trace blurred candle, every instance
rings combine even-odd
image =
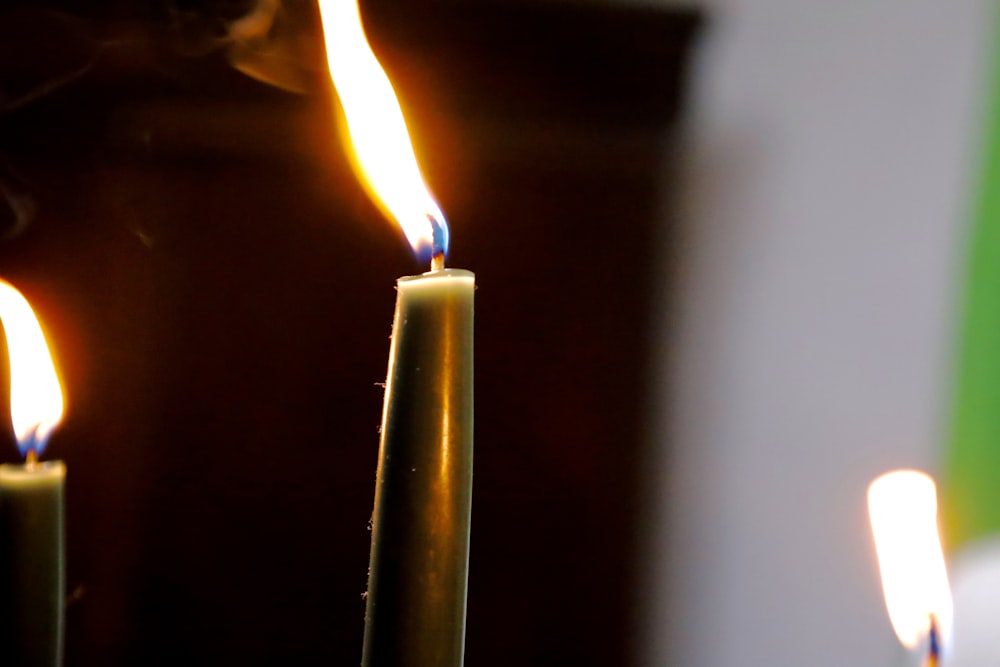
[[[17,442],[25,463],[0,465],[0,609],[0,644],[5,656],[3,663],[24,667],[49,667],[62,665],[64,603],[63,490],[66,470],[62,462],[39,463],[37,459],[63,414],[62,393],[42,331],[29,304],[13,286],[0,279],[0,313],[9,355],[11,418]]]
[[[938,529],[936,487],[932,479],[924,473],[912,470],[899,470],[885,474],[873,481],[868,490],[868,505],[887,609],[892,626],[901,644],[911,651],[921,651],[926,667],[936,667],[944,640],[950,638],[953,619],[953,603]]]
[[[399,279],[386,386],[376,484],[362,664],[366,667],[457,667],[463,664],[471,502],[473,441],[473,298],[476,283],[472,272],[443,268],[449,233],[444,217],[424,184],[393,88],[366,41],[357,4],[351,0],[320,0],[330,73],[341,99],[360,176],[381,205],[399,223],[419,259],[431,262],[431,272]]]

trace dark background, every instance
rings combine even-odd
[[[396,277],[420,272],[400,233],[378,213],[349,169],[323,67],[317,14],[310,3],[289,3],[259,48],[268,72],[255,78],[226,27],[248,7],[239,2],[37,2],[4,5],[0,16],[0,274],[23,290],[46,327],[67,392],[68,413],[45,456],[67,462],[68,560],[67,665],[357,665],[360,659],[377,437]],[[476,323],[476,452],[466,664],[473,665],[630,665],[642,575],[636,571],[648,360],[657,344],[649,334],[665,240],[670,238],[669,175],[688,52],[700,21],[695,12],[597,6],[363,2],[370,39],[398,89],[424,173],[452,226],[451,264],[478,275]],[[0,460],[17,460],[12,435],[4,430]]]

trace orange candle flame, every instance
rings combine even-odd
[[[937,523],[937,503],[935,482],[927,474],[912,470],[901,470],[888,473],[873,481],[868,490],[868,505],[888,614],[895,633],[904,646],[914,649],[929,640],[936,653],[935,640],[950,637],[953,618],[953,603]],[[935,625],[935,637],[930,635]]]
[[[429,192],[419,169],[399,103],[389,80],[367,42],[357,2],[353,0],[320,0],[319,4],[330,74],[342,103],[359,174],[374,195],[398,222],[415,252],[423,259],[442,256],[447,252],[448,232],[444,216]]]
[[[0,278],[0,314],[9,354],[11,418],[19,449],[25,456],[30,452],[41,453],[52,432],[62,419],[64,408],[64,398],[48,347],[38,321],[29,303],[15,287]]]

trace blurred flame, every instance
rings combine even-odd
[[[911,649],[917,648],[929,632],[933,615],[944,638],[950,637],[953,617],[953,605],[937,523],[937,504],[935,483],[927,474],[912,470],[900,470],[885,474],[873,481],[868,490],[868,504],[886,603],[891,623],[900,642]]]
[[[0,314],[9,355],[11,416],[13,428],[22,454],[32,451],[41,453],[52,431],[59,423],[63,415],[64,403],[62,392],[44,336],[31,306],[16,288],[0,278]]]
[[[367,184],[401,226],[409,242],[419,256],[429,256],[447,252],[447,230],[444,217],[425,185],[416,160],[400,107],[391,84],[367,42],[356,0],[320,0],[319,4],[325,40],[329,71],[342,103],[357,163]]]

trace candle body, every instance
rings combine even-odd
[[[61,461],[36,464],[0,465],[0,610],[0,643],[4,656],[3,663],[24,667],[58,667],[62,662],[62,656],[65,586],[63,498],[64,494],[65,467]]]
[[[471,502],[473,446],[473,314],[474,274],[450,269],[399,279],[383,414],[377,475],[362,665],[366,667],[458,667],[463,663]]]

